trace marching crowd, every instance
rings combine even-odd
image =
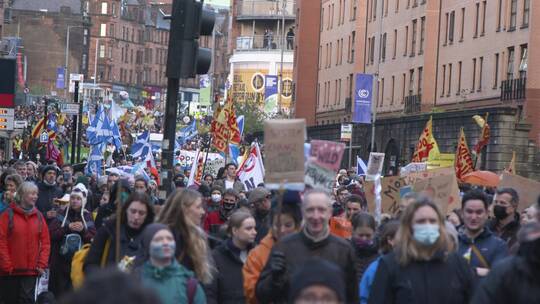
[[[513,189],[463,189],[461,208],[445,215],[429,197],[411,192],[403,196],[397,214],[383,214],[377,221],[369,211],[361,180],[352,171],[340,170],[334,189],[308,189],[304,192],[286,190],[270,191],[262,184],[248,191],[236,177],[237,166],[228,163],[218,176],[205,175],[201,185],[186,187],[187,179],[178,167],[171,187],[175,189],[164,202],[157,195],[157,176],[124,178],[112,171],[103,177],[87,176],[67,164],[59,168],[52,164],[39,166],[33,162],[16,161],[0,174],[0,303],[164,303],[520,303],[540,303],[540,202],[520,202],[531,206],[519,213],[519,194]],[[36,295],[36,286],[48,272],[48,291]]]

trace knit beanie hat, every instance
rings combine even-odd
[[[150,248],[150,244],[155,234],[162,230],[166,230],[171,231],[169,227],[166,225],[159,223],[153,223],[148,225],[144,228],[144,229],[142,233],[142,243],[143,249],[142,247],[145,257],[145,259],[148,259],[150,255],[149,252]]]
[[[47,172],[52,171],[53,171],[57,173],[57,168],[54,166],[50,165],[46,165],[46,167],[45,165],[41,171],[41,175],[42,179],[44,179],[44,175],[45,176]]]
[[[85,207],[87,202],[88,195],[88,191],[86,187],[82,184],[78,182],[72,189],[70,196],[76,196],[80,197],[81,201],[82,202],[80,212],[82,221],[86,229],[87,225],[86,222],[84,218]],[[63,221],[62,222],[62,227],[64,227],[70,211],[72,207],[68,207],[66,211],[66,214]]]
[[[317,257],[313,257],[307,259],[304,265],[294,272],[292,276],[290,285],[289,302],[293,303],[303,290],[314,285],[321,285],[327,287],[335,292],[338,298],[339,302],[345,302],[345,285],[343,272],[337,265],[329,261]]]

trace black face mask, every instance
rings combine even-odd
[[[536,267],[540,267],[540,238],[535,240],[531,241],[524,242],[520,244],[519,253],[530,263],[536,266]]]
[[[493,211],[496,219],[501,220],[505,219],[507,216],[507,208],[503,206],[497,205],[495,205]]]
[[[346,178],[342,179],[342,180],[340,184],[343,185],[348,185],[350,184],[350,180]]]

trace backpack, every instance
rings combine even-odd
[[[72,233],[68,234],[63,237],[62,244],[60,248],[60,254],[68,258],[73,256],[76,252],[80,250],[82,245],[82,239],[80,235],[76,233]]]
[[[193,304],[197,289],[198,285],[198,280],[194,277],[190,277],[186,283],[186,292],[188,300],[188,304]]]
[[[84,273],[83,269],[85,260],[90,250],[91,244],[84,244],[82,248],[74,253],[71,263],[71,270],[70,275],[72,283],[74,289],[81,287],[84,281]],[[104,250],[101,258],[100,265],[101,269],[105,267],[109,253],[111,243],[111,239],[109,237],[105,244]]]
[[[8,206],[4,211],[0,212],[1,215],[3,212],[7,212],[8,214],[8,235],[11,234],[12,231],[14,227],[14,212],[12,208],[8,204]],[[43,217],[42,213],[39,211],[37,212],[38,218],[38,231],[40,235],[42,231]]]

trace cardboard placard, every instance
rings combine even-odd
[[[460,207],[460,194],[455,173],[453,174],[437,176],[417,181],[413,186],[413,191],[417,192],[432,198],[444,214],[448,214],[453,210]]]
[[[341,162],[345,148],[345,144],[330,141],[318,140],[311,140],[311,149],[310,156],[314,158],[313,161],[318,165],[327,169],[337,172],[340,168]]]
[[[398,211],[399,205],[401,198],[400,192],[401,188],[407,186],[405,179],[401,177],[395,176],[391,176],[382,178],[381,185],[382,188],[381,193],[381,213],[394,214]],[[375,199],[375,183],[370,181],[364,183],[365,196],[368,202],[368,208],[369,212],[374,213],[376,208]]]
[[[435,177],[447,175],[455,175],[455,169],[452,167],[448,167],[446,168],[442,168],[420,172],[412,173],[405,176],[407,186],[408,185],[412,185],[421,180],[430,178]]]
[[[385,153],[383,153],[371,152],[369,156],[369,160],[368,162],[366,175],[368,176],[372,176],[381,175],[382,173],[384,163]]]
[[[305,174],[304,180],[305,184],[310,186],[314,188],[319,188],[324,189],[329,191],[333,189],[335,184],[335,172],[326,168],[320,166],[316,163],[312,161],[308,161]]]
[[[499,184],[498,189],[507,188],[512,188],[517,191],[519,196],[519,200],[518,211],[521,212],[532,204],[536,203],[540,194],[540,182],[535,181],[518,175],[515,175],[505,172],[501,175],[501,180]]]
[[[303,188],[304,182],[304,143],[306,136],[306,123],[304,119],[286,119],[282,120],[271,120],[265,121],[264,128],[265,143],[264,147],[265,151],[265,165],[266,171],[265,180],[269,188],[276,189],[283,183],[291,186]]]

